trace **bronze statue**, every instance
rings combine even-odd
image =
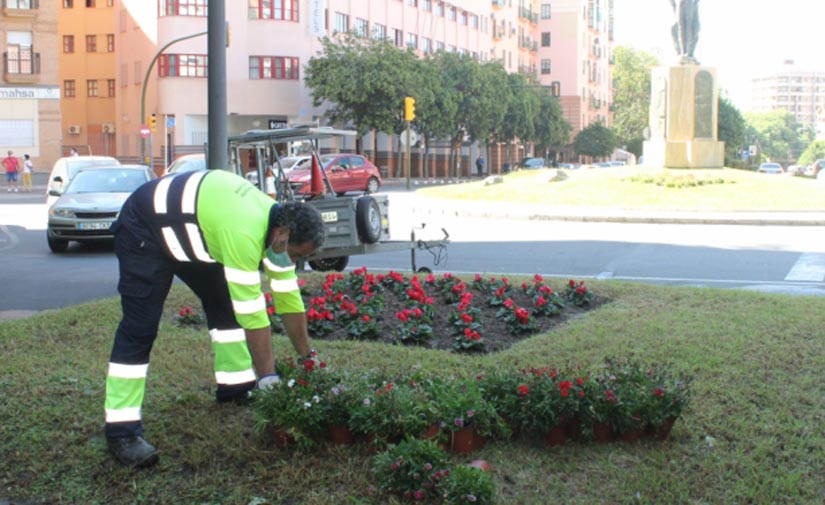
[[[694,52],[698,39],[698,35],[700,27],[698,15],[698,8],[699,0],[669,0],[674,11],[674,23],[671,30],[677,53],[681,56],[682,62],[696,62],[694,56]]]

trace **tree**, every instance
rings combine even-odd
[[[372,129],[388,132],[395,131],[403,115],[403,100],[405,96],[411,95],[420,84],[415,72],[418,59],[412,51],[402,51],[386,40],[364,39],[349,34],[335,39],[325,37],[322,41],[322,55],[310,58],[305,73],[306,85],[312,90],[313,103],[316,107],[328,102],[327,116],[330,122],[350,125],[358,134],[358,151],[362,152],[360,139]]]
[[[796,160],[803,150],[814,138],[810,129],[799,124],[791,113],[785,110],[776,110],[764,113],[746,113],[745,118],[749,127],[748,131],[759,146],[761,152],[771,159],[789,161]]]
[[[562,109],[558,99],[547,90],[541,88],[537,93],[539,97],[539,108],[538,115],[535,119],[535,135],[533,138],[538,149],[542,152],[563,146],[568,143],[571,126],[564,118]]]
[[[746,141],[746,123],[739,110],[725,97],[720,94],[718,102],[718,140],[725,142],[725,166],[732,166],[736,164],[732,162],[738,159],[739,150],[745,147]]]
[[[615,132],[605,126],[600,122],[595,122],[586,127],[577,134],[573,142],[573,149],[578,155],[582,155],[594,157],[605,157],[610,155],[618,145],[618,140]]]
[[[613,51],[615,62],[613,73],[614,95],[613,93],[614,120],[613,124],[619,144],[627,146],[627,149],[638,156],[642,154],[643,131],[649,125],[649,116],[651,85],[651,68],[659,64],[656,57],[645,52],[626,47],[618,46]]]
[[[800,165],[811,165],[818,159],[825,158],[825,140],[818,140],[811,143],[800,156],[797,162]]]

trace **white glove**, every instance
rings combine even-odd
[[[264,390],[279,386],[282,382],[280,376],[276,373],[265,375],[258,380],[257,385],[258,389]]]

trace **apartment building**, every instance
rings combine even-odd
[[[3,68],[0,83],[0,152],[3,156],[10,150],[21,159],[24,154],[30,154],[36,169],[49,169],[60,154],[61,141],[57,51],[57,13],[55,2],[42,0],[3,0],[0,12],[0,50],[3,56]]]
[[[792,63],[788,63],[778,70],[767,75],[753,79],[752,110],[756,112],[766,112],[782,109],[791,113],[800,124],[812,128],[816,133],[817,140],[825,140],[825,71],[816,71],[796,69]]]
[[[80,154],[117,155],[115,105],[117,90],[115,71],[116,40],[114,26],[114,0],[61,0],[58,4],[58,36],[60,44],[59,58],[59,80],[61,87],[61,104],[63,147],[64,154],[74,147]]]
[[[580,130],[597,121],[612,126],[612,74],[613,12],[615,0],[555,0],[540,2],[539,29],[540,44],[538,49],[539,79],[542,85],[550,86],[559,97],[565,118],[571,125],[571,141]]]

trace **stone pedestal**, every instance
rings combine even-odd
[[[724,143],[717,140],[718,91],[715,69],[687,64],[673,67],[657,67],[652,69],[650,119],[650,139],[643,144],[645,164],[673,168],[718,168],[724,165]]]

